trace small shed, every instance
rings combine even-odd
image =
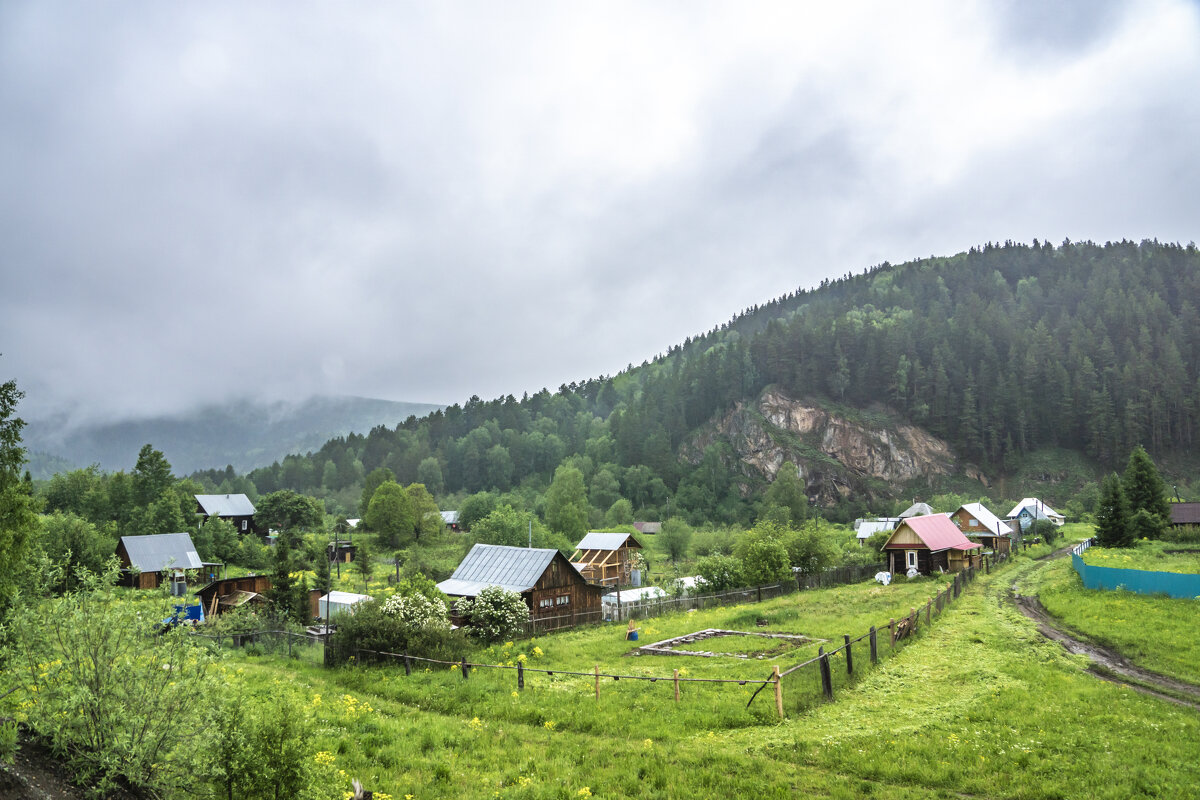
[[[321,597],[318,602],[318,616],[326,620],[343,613],[353,613],[354,607],[360,603],[368,601],[372,599],[369,595],[365,595],[335,590]]]
[[[1177,526],[1200,525],[1200,503],[1196,502],[1174,502],[1170,504],[1170,522],[1171,526]]]
[[[255,507],[246,494],[225,494],[223,495],[194,495],[197,502],[197,513],[206,517],[217,517],[231,522],[240,534],[253,533],[262,534],[254,522]]]
[[[604,586],[626,585],[631,583],[632,555],[634,549],[642,549],[642,545],[630,534],[617,532],[589,532],[579,543],[571,561],[587,581]]]
[[[859,546],[863,546],[864,542],[876,533],[894,530],[901,520],[898,516],[888,518],[859,518],[854,521],[853,526]]]
[[[597,621],[601,607],[600,588],[589,584],[574,566],[555,549],[525,548],[476,543],[450,578],[439,583],[437,588],[449,597],[472,599],[488,586],[498,586],[520,594],[530,610],[531,618],[539,629],[568,627],[580,622]],[[462,624],[462,620],[455,615],[454,624]]]
[[[265,603],[265,595],[272,587],[271,578],[266,575],[248,575],[240,577],[230,578],[213,581],[200,589],[196,593],[209,617],[249,604]]]
[[[204,566],[188,533],[171,533],[150,535],[121,537],[115,553],[122,565],[126,584],[138,588],[157,588],[161,583],[162,573],[172,571],[182,578],[184,570],[201,570]]]
[[[329,562],[351,563],[354,559],[357,546],[348,541],[339,541],[327,543],[326,555]]]
[[[970,540],[975,541],[997,553],[1010,552],[1013,530],[1009,525],[980,503],[969,503],[961,506],[950,515],[953,522]]]
[[[633,524],[634,528],[641,534],[654,535],[660,533],[662,524],[661,522],[643,521],[635,521]]]
[[[970,541],[945,514],[912,517],[902,520],[883,547],[890,572],[904,574],[911,568],[916,568],[919,573],[928,575],[938,571],[955,572],[962,570],[969,564],[977,567],[981,545]]]
[[[449,511],[441,511],[440,514],[443,524],[451,530],[456,532],[460,531],[459,514],[458,510],[451,510]]]

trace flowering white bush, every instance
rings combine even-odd
[[[408,629],[423,631],[448,631],[450,627],[445,603],[439,599],[432,599],[420,594],[406,595],[394,594],[381,605],[383,613],[397,619]]]
[[[457,612],[465,618],[476,636],[486,642],[496,642],[511,638],[522,631],[530,618],[529,610],[520,594],[493,585],[482,590],[473,601],[465,600],[457,601]]]

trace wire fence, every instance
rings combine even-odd
[[[971,566],[954,575],[952,582],[919,607],[911,607],[907,615],[882,623],[855,637],[845,634],[840,644],[828,650],[821,644],[816,656],[783,669],[773,665],[769,674],[755,677],[688,677],[678,667],[669,674],[641,675],[602,671],[597,664],[590,672],[529,666],[521,660],[513,664],[489,664],[467,660],[451,661],[401,653],[356,648],[355,662],[369,664],[389,663],[403,667],[405,676],[435,668],[458,672],[466,682],[473,673],[510,674],[513,688],[523,691],[531,678],[560,676],[592,679],[597,700],[605,682],[631,681],[671,685],[675,702],[680,703],[684,687],[692,683],[719,686],[757,687],[747,703],[749,708],[765,689],[774,701],[775,711],[781,719],[789,712],[800,713],[822,702],[832,701],[870,668],[899,651],[925,627],[931,626],[978,576],[1002,565],[1010,558],[1008,553],[984,555],[978,567]],[[324,637],[283,631],[262,631],[211,636],[195,632],[191,635],[211,641],[215,646],[239,648],[257,654],[283,656],[319,664],[327,663]],[[770,588],[788,594],[784,584],[689,598],[704,604],[767,599]]]

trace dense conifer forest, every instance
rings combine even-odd
[[[882,265],[747,309],[727,323],[615,376],[602,376],[525,396],[470,400],[419,419],[331,440],[315,452],[293,456],[239,478],[231,469],[196,473],[198,478],[242,492],[248,479],[260,493],[286,488],[336,500],[350,514],[367,474],[389,468],[400,483],[421,482],[439,497],[488,491],[524,495],[530,508],[564,459],[579,467],[588,483],[590,503],[602,510],[623,497],[646,518],[675,500],[677,511],[731,521],[743,517],[747,499],[733,489],[728,453],[715,444],[696,465],[680,458],[681,447],[715,416],[773,386],[797,397],[859,410],[882,405],[947,442],[960,460],[1000,474],[1014,457],[1044,446],[1078,451],[1105,469],[1115,468],[1139,442],[1157,456],[1183,452],[1194,446],[1200,413],[1196,398],[1200,373],[1200,255],[1193,244],[1036,242],[1030,244],[990,244],[950,257]]]

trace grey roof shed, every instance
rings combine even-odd
[[[555,549],[525,548],[476,543],[450,577],[436,585],[443,593],[453,596],[474,596],[489,586],[500,586],[510,591],[523,592],[533,588],[559,552]]]
[[[172,533],[166,534],[121,537],[119,549],[123,548],[129,560],[130,566],[142,572],[157,572],[167,569],[200,569],[204,566],[188,533]]]

